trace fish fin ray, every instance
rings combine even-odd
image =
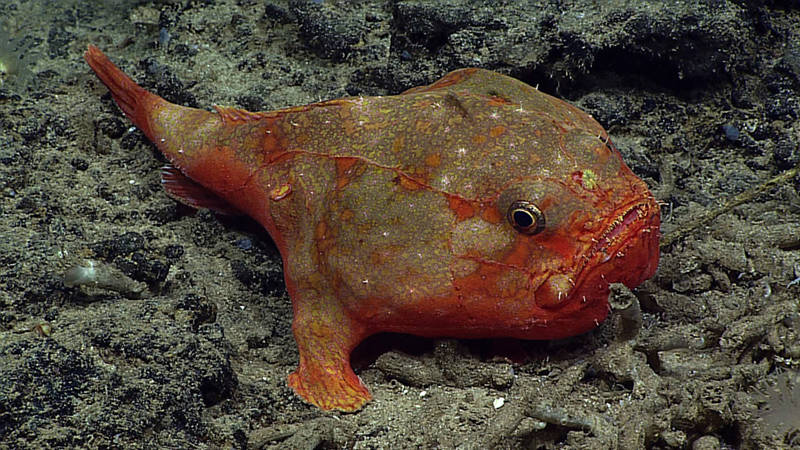
[[[169,196],[181,203],[196,209],[209,209],[222,214],[231,215],[243,215],[240,211],[212,192],[187,176],[176,167],[172,165],[165,165],[161,171],[161,181],[162,185]]]

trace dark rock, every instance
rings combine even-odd
[[[51,430],[50,441],[54,446],[72,446],[75,430],[52,428],[53,422],[61,422],[64,426],[70,423],[80,399],[90,399],[93,386],[101,373],[87,355],[64,347],[52,339],[28,337],[23,339],[19,338],[3,339],[0,343],[0,357],[4,361],[0,368],[0,440],[9,444],[12,435],[14,440],[32,442],[40,438],[42,430]]]
[[[136,252],[126,258],[116,258],[113,263],[124,273],[134,279],[139,281],[143,281],[149,284],[158,284],[165,281],[169,271],[169,265],[147,256],[141,252]]]
[[[175,308],[188,314],[193,329],[196,331],[200,325],[207,323],[215,323],[217,316],[217,309],[216,304],[204,297],[193,294],[189,294],[176,304]]]
[[[796,166],[800,161],[800,151],[798,148],[798,143],[790,138],[784,138],[776,143],[773,150],[773,157],[777,166],[781,170],[787,170]]]
[[[196,99],[192,93],[188,91],[189,86],[178,78],[171,70],[168,66],[162,64],[155,58],[149,57],[142,60],[139,65],[146,73],[149,76],[155,79],[153,90],[165,99],[171,102],[184,106],[198,108],[199,106]]]
[[[281,292],[286,288],[283,279],[283,272],[280,270],[264,269],[262,265],[254,268],[241,260],[233,260],[231,263],[231,268],[235,277],[243,284],[249,288],[268,294],[270,293]]]
[[[577,104],[589,113],[602,125],[607,129],[614,126],[625,125],[633,119],[638,118],[639,114],[632,106],[630,101],[623,95],[611,96],[605,93],[599,92],[590,93],[581,98]]]
[[[134,252],[143,250],[145,245],[145,238],[141,234],[134,232],[129,232],[108,240],[98,242],[90,246],[94,253],[98,256],[104,259],[109,260],[119,256],[129,255]]]
[[[306,44],[322,57],[332,59],[336,61],[345,61],[354,51],[355,47],[361,40],[364,34],[365,27],[362,15],[348,14],[340,9],[324,3],[305,0],[291,0],[290,8],[300,24],[300,33]]]
[[[164,256],[170,260],[176,260],[182,257],[185,252],[183,246],[176,244],[168,245],[164,250]]]
[[[122,137],[128,127],[124,124],[120,118],[116,116],[103,116],[96,120],[95,123],[96,128],[105,135],[110,138],[115,139]]]
[[[75,169],[79,171],[83,171],[87,170],[89,166],[88,162],[84,159],[80,158],[74,158],[70,160],[70,163]]]

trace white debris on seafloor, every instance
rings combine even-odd
[[[143,298],[150,294],[145,283],[134,280],[119,270],[109,264],[99,261],[86,259],[81,261],[68,269],[64,276],[64,284],[68,287],[85,286],[114,291],[119,293],[128,298]]]
[[[502,407],[504,405],[505,401],[504,397],[499,397],[493,400],[493,405],[494,409],[498,409]]]

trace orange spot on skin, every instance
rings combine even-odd
[[[371,264],[380,266],[385,264],[393,259],[396,254],[403,251],[403,246],[399,245],[387,245],[382,247],[378,250],[376,250],[370,253],[369,260]]]
[[[408,167],[401,173],[396,176],[393,180],[395,183],[407,190],[413,191],[425,188],[429,185],[428,181],[429,175],[424,168],[414,167]]]
[[[328,230],[327,223],[324,221],[320,221],[315,228],[314,237],[315,240],[321,240],[325,238],[327,234],[327,228]]]
[[[352,219],[354,215],[354,212],[350,209],[344,209],[340,215],[340,219],[345,222],[346,222]]]
[[[340,119],[340,123],[343,128],[346,135],[349,136],[353,135],[357,131],[357,127],[353,117],[352,110],[353,105],[351,101],[339,103],[340,108],[338,114]]]
[[[517,234],[510,252],[506,254],[502,261],[503,262],[511,266],[524,267],[526,261],[528,261],[532,251],[532,247],[539,244],[532,244],[532,241],[525,236],[520,234]]]
[[[434,167],[439,167],[441,163],[441,155],[438,153],[434,153],[427,155],[425,159],[425,163],[427,166]]]
[[[344,187],[352,181],[353,170],[352,170],[358,160],[354,158],[338,158],[336,161],[336,189],[340,189]]]
[[[481,211],[481,217],[487,222],[495,224],[500,223],[503,219],[503,215],[492,205],[484,207]]]
[[[337,166],[337,173],[342,174],[346,173],[350,168],[354,166],[358,159],[352,158],[337,158],[336,162]]]
[[[473,144],[478,145],[482,145],[487,141],[487,137],[484,135],[480,134],[472,136],[472,140]]]
[[[273,133],[267,134],[265,132],[262,144],[263,151],[267,154],[271,154],[279,151],[283,149],[281,145],[277,136]]]
[[[545,211],[551,207],[555,202],[556,204],[556,199],[550,196],[548,196],[539,201],[538,205],[541,210]]]
[[[395,137],[392,143],[391,150],[394,153],[400,153],[405,146],[405,137],[402,135]]]
[[[317,245],[317,248],[321,254],[328,254],[334,247],[334,240],[329,227],[327,223],[324,220],[319,222],[315,228],[314,235],[314,239]]]
[[[505,127],[501,125],[497,125],[490,130],[490,136],[494,138],[495,138],[499,136],[504,133],[506,129]]]
[[[424,188],[424,185],[411,178],[407,176],[400,175],[395,179],[398,184],[403,188],[410,191],[415,191]]]
[[[297,136],[296,136],[294,140],[297,145],[301,146],[305,146],[305,145],[310,139],[308,135],[306,134],[301,134]]]
[[[425,134],[429,133],[429,130],[431,126],[431,122],[430,121],[422,120],[417,120],[415,124],[415,127],[416,131]]]
[[[455,213],[458,221],[462,221],[475,215],[475,209],[473,205],[468,201],[456,196],[451,196],[448,200],[448,205],[451,210]]]
[[[491,97],[488,103],[489,106],[502,106],[511,104],[512,103],[508,100],[501,97],[493,96],[495,97]]]

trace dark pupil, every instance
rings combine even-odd
[[[516,210],[513,214],[514,221],[519,227],[524,228],[528,228],[533,225],[533,218],[531,214],[527,211],[523,210]]]

